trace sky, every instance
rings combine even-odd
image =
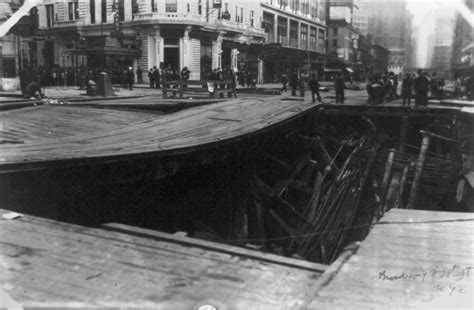
[[[406,0],[408,10],[414,15],[413,26],[417,49],[416,52],[416,61],[415,66],[420,67],[429,67],[429,53],[426,52],[428,48],[428,39],[434,34],[435,18],[434,12],[438,9],[450,9],[459,8],[460,0]]]

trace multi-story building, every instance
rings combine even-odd
[[[238,2],[214,0],[160,0],[45,0],[37,9],[39,18],[39,30],[42,34],[42,39],[34,42],[29,46],[37,55],[37,64],[45,66],[62,66],[66,67],[85,66],[98,68],[131,66],[135,69],[139,67],[146,72],[151,67],[167,67],[177,71],[186,66],[191,70],[191,79],[198,79],[208,74],[212,69],[230,67],[243,67],[257,71],[258,48],[265,39],[265,34],[261,26],[261,7],[259,1],[245,0]]]
[[[466,74],[470,72],[474,72],[474,30],[473,32],[474,22],[468,20],[469,16],[465,16],[469,14],[474,14],[474,1],[466,0],[464,2],[468,11],[467,14],[457,14],[455,18],[454,35],[453,35],[451,59],[451,71],[455,74]]]
[[[215,0],[44,0],[32,13],[32,20],[36,20],[38,29],[32,39],[28,39],[23,46],[27,64],[49,67],[59,66],[64,67],[122,68],[126,66],[139,67],[144,71],[152,67],[169,67],[176,71],[186,66],[191,70],[191,79],[199,79],[206,76],[212,69],[229,67],[251,72],[258,77],[259,82],[277,81],[282,71],[298,70],[309,73],[323,70],[326,50],[325,0],[245,0],[238,2]]]
[[[267,35],[266,44],[263,50],[263,80],[266,82],[275,82],[279,80],[282,72],[289,73],[295,71],[302,73],[303,71],[309,74],[318,72],[321,76],[323,74],[326,52],[326,48],[325,44],[326,40],[326,0],[296,0],[292,1],[284,0],[262,0],[262,18],[265,31]]]
[[[11,90],[19,87],[18,74],[21,58],[20,50],[21,38],[10,32],[5,36],[0,38],[0,90]],[[6,21],[21,4],[20,0],[12,0],[4,2],[0,2],[0,24]]]
[[[442,8],[436,11],[435,27],[433,47],[433,52],[431,62],[431,68],[439,74],[440,73],[447,76],[449,74],[450,66],[453,26],[454,9]]]
[[[360,32],[363,36],[367,36],[368,34],[369,11],[368,7],[366,3],[361,1],[356,1],[355,4],[356,7],[353,11],[352,22],[352,26]]]
[[[369,14],[368,32],[373,38],[373,43],[384,47],[389,50],[388,70],[397,74],[403,72],[406,66],[410,61],[409,57],[406,53],[407,44],[411,41],[411,19],[408,13],[405,1],[378,0],[378,1],[368,2],[370,16]]]

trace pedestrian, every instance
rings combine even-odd
[[[154,67],[153,76],[154,84],[155,82],[154,88],[158,88],[157,89],[161,88],[161,80],[160,73],[159,69],[155,66]]]
[[[304,74],[301,74],[300,77],[299,81],[300,97],[304,97],[305,95],[306,78]]]
[[[139,65],[136,71],[137,78],[137,82],[138,84],[142,84],[143,83],[143,79],[142,74],[143,73],[141,68],[140,67]]]
[[[417,77],[414,81],[415,99],[415,106],[423,106],[427,105],[428,97],[427,95],[429,90],[429,81],[424,72],[420,69],[417,72],[418,76]]]
[[[343,74],[342,71],[335,80],[334,83],[335,92],[336,96],[336,103],[340,103],[343,104],[345,99],[344,93],[345,85]]]
[[[281,91],[286,93],[287,91],[288,77],[286,73],[284,71],[281,76],[280,81],[282,83],[282,87]]]
[[[474,101],[474,77],[472,73],[466,80],[466,84],[465,86],[467,98],[470,101]]]
[[[433,72],[432,77],[430,83],[431,98],[432,97],[438,97],[438,81],[436,72]]]
[[[298,86],[298,76],[296,71],[295,71],[291,74],[290,79],[290,85],[292,89],[291,97],[292,96],[296,96],[296,90]]]
[[[154,74],[153,68],[150,68],[149,73],[148,71],[149,82],[150,88],[154,88],[155,86],[155,82],[153,72]]]
[[[316,93],[319,102],[321,103],[322,101],[319,91],[319,82],[315,74],[313,74],[311,79],[309,82],[309,87],[311,91],[312,97],[312,102],[315,103],[315,95]]]
[[[134,80],[133,68],[131,67],[129,67],[127,73],[127,85],[129,90],[133,90]]]
[[[32,81],[26,85],[24,94],[25,99],[40,99],[44,97],[41,87],[39,83],[35,81]]]
[[[411,98],[412,94],[413,86],[413,81],[410,74],[408,72],[405,76],[404,80],[402,81],[401,92],[402,102],[402,106],[408,105],[409,107],[410,105]]]

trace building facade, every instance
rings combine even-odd
[[[20,47],[22,38],[10,32],[5,36],[0,38],[0,90],[11,90],[19,88],[19,81],[18,76],[21,59]],[[11,0],[4,2],[0,2],[0,24],[6,21],[22,3],[20,0]]]
[[[262,0],[261,4],[262,8],[262,19],[264,28],[267,35],[265,45],[262,52],[263,78],[263,82],[278,82],[283,71],[288,74],[292,72],[323,75],[326,53],[326,0],[296,0],[292,1],[284,0]]]
[[[373,43],[387,48],[389,51],[388,71],[392,71],[397,74],[404,72],[404,68],[411,62],[412,55],[408,54],[407,50],[411,41],[411,17],[408,12],[405,1],[380,0],[367,3],[369,13],[368,32],[373,38]]]
[[[473,22],[469,23],[465,16],[458,13],[455,18],[455,22],[452,46],[451,58],[450,62],[451,66],[451,71],[456,75],[462,75],[470,73],[474,73],[474,39]],[[470,11],[470,14],[474,14],[474,1],[466,0],[464,2],[468,11]]]
[[[153,67],[165,67],[176,71],[188,66],[191,79],[198,79],[208,76],[212,69],[231,67],[258,70],[258,47],[265,41],[265,34],[261,26],[261,7],[259,2],[247,0],[237,3],[229,1],[207,0],[186,1],[182,0],[45,0],[37,9],[38,21],[38,35],[25,46],[28,50],[27,55],[36,54],[36,59],[30,64],[41,66],[107,68],[140,67],[144,72]],[[148,77],[144,74],[145,82]]]
[[[46,0],[30,12],[31,23],[35,25],[35,31],[24,37],[21,47],[24,65],[48,68],[93,68],[97,70],[114,69],[119,75],[123,67],[141,68],[144,72],[153,67],[165,67],[176,71],[188,66],[191,79],[206,78],[212,70],[219,68],[232,68],[250,73],[260,82],[277,82],[282,72],[298,71],[308,73],[324,72],[326,49],[326,32],[325,17],[326,0],[244,0],[239,2],[215,0]],[[148,77],[144,74],[145,83]]]

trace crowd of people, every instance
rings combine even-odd
[[[447,87],[445,79],[437,75],[436,72],[429,74],[420,69],[414,74],[410,73],[406,73],[401,83],[400,95],[397,93],[398,87],[398,77],[392,72],[386,74],[374,76],[369,82],[366,87],[370,104],[378,104],[401,98],[402,100],[402,105],[410,105],[413,98],[415,106],[426,106],[429,98],[436,99],[442,99],[446,98],[474,100],[474,77],[469,75],[463,77],[459,76],[454,76],[454,82],[451,87]]]

